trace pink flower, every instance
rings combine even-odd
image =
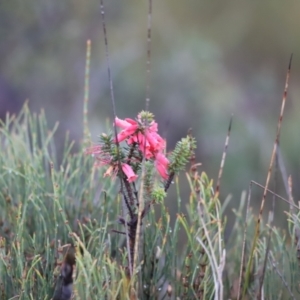
[[[132,125],[136,124],[138,123],[134,120],[128,118],[124,120],[120,119],[117,116],[115,119],[115,123],[117,127],[119,127],[123,129],[127,129],[128,127]]]
[[[119,142],[121,142],[136,132],[139,126],[137,122],[133,120],[128,118],[124,120],[122,120],[116,117],[115,122],[116,126],[117,126],[123,129],[117,136],[118,143]]]
[[[156,122],[152,121],[149,126],[149,130],[153,132],[157,132],[158,130],[158,124]]]
[[[146,128],[145,133],[146,138],[151,146],[151,151],[155,152],[164,150],[164,149],[166,145],[164,139],[157,133],[158,129],[158,124],[154,121],[152,121],[149,125],[149,126],[150,127]]]
[[[127,118],[123,120],[116,117],[115,121],[115,125],[123,129],[117,136],[117,140],[120,142],[127,140],[128,144],[136,143],[146,159],[153,158],[157,152],[160,152],[164,150],[166,145],[164,139],[157,133],[158,127],[157,122],[153,121],[145,128],[143,133],[139,130],[140,124],[136,121],[132,119]],[[137,116],[139,121],[141,119],[140,115]]]
[[[112,176],[114,171],[114,167],[113,166],[109,166],[109,167],[104,174],[103,177]]]
[[[144,137],[142,133],[141,132],[137,132],[137,133],[133,135],[129,138],[128,137],[127,143],[130,145],[134,143],[139,144],[143,141],[144,141]]]
[[[161,137],[160,135],[155,132],[147,131],[146,134],[146,138],[150,145],[151,145],[151,149],[154,153],[155,152],[159,151],[164,150],[165,146],[165,142]]]
[[[138,125],[132,125],[132,127],[122,130],[117,136],[118,143],[119,142],[121,142],[132,135],[133,134],[135,133],[138,128]]]
[[[168,172],[167,172],[169,161],[163,153],[159,152],[156,154],[155,161],[155,165],[158,172],[164,179],[167,179],[168,177]]]
[[[134,135],[132,135],[129,139],[128,137],[127,143],[130,145],[134,143],[136,143],[137,144],[140,151],[142,152],[146,159],[152,158],[154,155],[151,146],[148,141],[145,137],[143,133],[139,132],[138,132]]]
[[[148,140],[145,137],[145,135],[139,132],[138,136],[137,137],[137,143],[140,151],[142,152],[146,159],[148,159],[152,157],[153,155],[151,152],[151,145],[150,145]]]
[[[127,180],[128,182],[132,182],[136,180],[138,177],[134,172],[130,165],[129,165],[125,163],[122,164],[122,169],[126,176],[127,176]]]

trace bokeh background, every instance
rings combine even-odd
[[[300,198],[300,133],[300,87],[298,83],[300,74],[300,40],[299,36],[300,20],[300,1],[227,1],[189,0],[181,1],[167,0],[161,1],[153,0],[152,31],[151,94],[150,109],[156,116],[161,134],[167,138],[169,150],[191,127],[198,141],[197,159],[202,163],[202,167],[212,179],[217,176],[230,117],[234,115],[230,144],[221,187],[222,200],[232,194],[232,206],[236,206],[240,199],[242,191],[247,189],[251,179],[264,184],[274,141],[288,63],[291,53],[294,53],[289,92],[281,137],[281,148],[283,161],[288,174],[293,175],[295,200]],[[92,39],[89,115],[89,124],[95,143],[99,134],[104,131],[106,120],[112,116],[99,0],[58,0],[1,0],[0,8],[0,117],[4,117],[6,111],[17,112],[27,98],[31,108],[37,112],[44,108],[51,127],[57,120],[61,123],[57,136],[58,144],[63,138],[66,130],[70,131],[71,137],[80,143],[82,136],[82,113],[84,90],[84,75],[86,40]],[[146,38],[148,1],[129,1],[105,0],[106,21],[117,110],[119,118],[133,117],[145,107],[146,65]],[[259,203],[263,191],[255,186],[252,203]],[[279,180],[279,194],[287,196]],[[280,204],[278,210],[288,209],[286,205]]]

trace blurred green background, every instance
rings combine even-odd
[[[274,140],[290,53],[294,53],[289,93],[281,136],[281,149],[287,173],[293,175],[295,200],[299,198],[300,138],[299,134],[300,90],[298,83],[300,72],[300,34],[300,1],[225,1],[191,0],[181,1],[167,0],[161,1],[153,0],[152,31],[151,93],[150,109],[156,116],[161,134],[167,138],[169,150],[191,127],[198,141],[197,160],[203,163],[203,168],[212,179],[217,176],[230,117],[234,113],[232,133],[220,192],[223,199],[231,193],[235,204],[239,201],[242,190],[247,189],[251,178],[264,185]],[[82,112],[84,89],[84,75],[86,40],[92,39],[89,115],[89,122],[94,142],[105,129],[105,121],[112,115],[99,1],[63,0],[0,0],[0,117],[4,116],[6,110],[18,111],[25,100],[29,99],[30,106],[35,112],[44,107],[51,127],[57,120],[61,123],[58,140],[62,139],[66,130],[70,130],[72,138],[79,142],[82,138]],[[118,118],[133,117],[145,107],[146,65],[146,38],[148,1],[128,1],[106,0],[105,6],[110,55]],[[256,186],[253,199],[258,203],[263,192]],[[280,183],[280,195],[287,196]],[[287,209],[281,203],[280,210]]]

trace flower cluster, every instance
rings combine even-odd
[[[134,182],[138,177],[134,171],[132,165],[137,162],[141,162],[142,159],[153,161],[155,167],[157,171],[164,180],[168,179],[168,171],[169,161],[163,152],[165,152],[166,144],[163,138],[157,133],[158,129],[158,125],[153,119],[153,115],[148,112],[142,111],[135,120],[128,118],[123,120],[116,117],[114,125],[122,129],[115,139],[110,140],[108,136],[104,135],[100,136],[104,141],[103,145],[92,147],[86,150],[86,153],[96,156],[98,165],[107,165],[109,166],[104,176],[110,176],[119,172],[119,166],[121,166],[123,172],[126,176],[128,182]],[[125,151],[120,147],[116,152],[116,144],[124,141],[132,151],[130,155],[124,155]],[[132,154],[138,152],[138,156]]]

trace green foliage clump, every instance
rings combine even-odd
[[[131,226],[137,219],[138,208],[129,219],[120,217],[124,209],[116,180],[110,177],[103,177],[105,169],[95,167],[94,160],[81,149],[77,152],[72,151],[73,143],[66,138],[64,150],[60,158],[56,156],[54,137],[57,126],[49,131],[43,111],[40,115],[32,114],[26,106],[18,117],[9,117],[0,125],[0,167],[0,299],[52,299],[53,295],[59,295],[66,266],[73,258],[76,263],[72,277],[74,282],[72,291],[74,299],[158,299],[237,299],[246,290],[244,299],[256,299],[261,283],[265,299],[298,299],[300,292],[299,254],[300,226],[298,213],[295,208],[289,212],[289,234],[280,229],[262,225],[255,251],[254,260],[249,282],[245,282],[245,268],[254,234],[255,220],[244,193],[240,202],[240,207],[234,210],[235,222],[230,233],[225,235],[226,219],[224,211],[228,201],[220,201],[214,191],[213,183],[204,172],[198,172],[192,159],[193,166],[187,174],[190,191],[188,196],[182,194],[179,187],[178,176],[173,177],[177,191],[177,201],[173,199],[172,205],[176,207],[177,215],[171,215],[168,206],[164,200],[167,192],[161,181],[157,181],[153,175],[153,162],[144,163],[143,192],[145,208],[138,240],[139,259],[133,274],[129,272],[127,236],[132,237]],[[189,136],[179,142],[170,158],[170,167],[176,173],[188,162],[195,147],[195,140]],[[112,135],[102,136],[102,150],[106,144],[109,152],[115,146]],[[127,222],[134,222],[122,231]],[[246,218],[244,214],[245,207],[247,211]],[[183,207],[183,199],[187,205]]]

